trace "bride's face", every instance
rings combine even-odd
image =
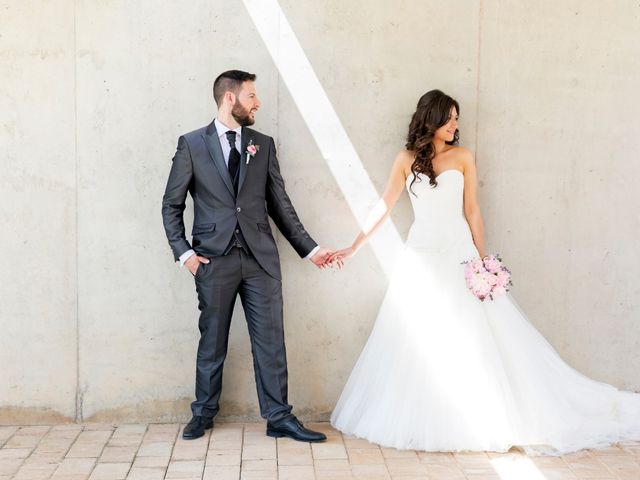
[[[458,114],[454,105],[450,112],[449,118],[446,124],[439,128],[435,133],[435,138],[447,142],[453,141],[455,133],[458,127]]]

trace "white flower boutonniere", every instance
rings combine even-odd
[[[246,164],[248,165],[251,159],[259,151],[260,147],[259,145],[253,144],[253,139],[251,139],[248,144],[247,147],[245,154],[246,152]]]

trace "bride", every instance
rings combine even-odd
[[[472,152],[458,145],[458,102],[440,91],[432,90],[421,97],[410,123],[406,148],[397,155],[383,196],[352,245],[335,253],[331,260],[341,265],[367,241],[390,214],[405,187],[409,191],[415,218],[402,257],[393,275],[372,332],[350,376],[331,417],[331,424],[341,431],[388,447],[434,451],[506,451],[516,445],[529,453],[562,454],[585,448],[600,448],[621,440],[640,440],[640,396],[588,378],[567,365],[541,334],[532,326],[508,294],[481,302],[467,289],[461,262],[486,254],[483,236],[483,223],[477,199],[477,172]]]

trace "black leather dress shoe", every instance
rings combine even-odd
[[[200,416],[193,416],[190,422],[184,427],[182,437],[184,439],[195,439],[203,436],[206,429],[209,429],[213,427],[213,419],[211,418]]]
[[[326,436],[322,433],[313,431],[306,428],[303,425],[297,418],[292,416],[292,417],[285,421],[276,425],[267,422],[267,436],[273,437],[275,438],[286,437],[303,442],[321,442],[326,440]]]

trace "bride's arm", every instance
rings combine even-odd
[[[481,258],[485,258],[484,241],[484,225],[477,198],[477,171],[474,157],[472,153],[465,149],[463,161],[464,169],[464,213],[472,234],[473,240]]]
[[[413,160],[413,156],[410,152],[403,150],[397,155],[384,191],[381,197],[369,214],[362,229],[357,236],[351,246],[334,253],[330,261],[339,260],[349,257],[356,253],[373,235],[386,220],[391,213],[405,187],[405,182]]]

